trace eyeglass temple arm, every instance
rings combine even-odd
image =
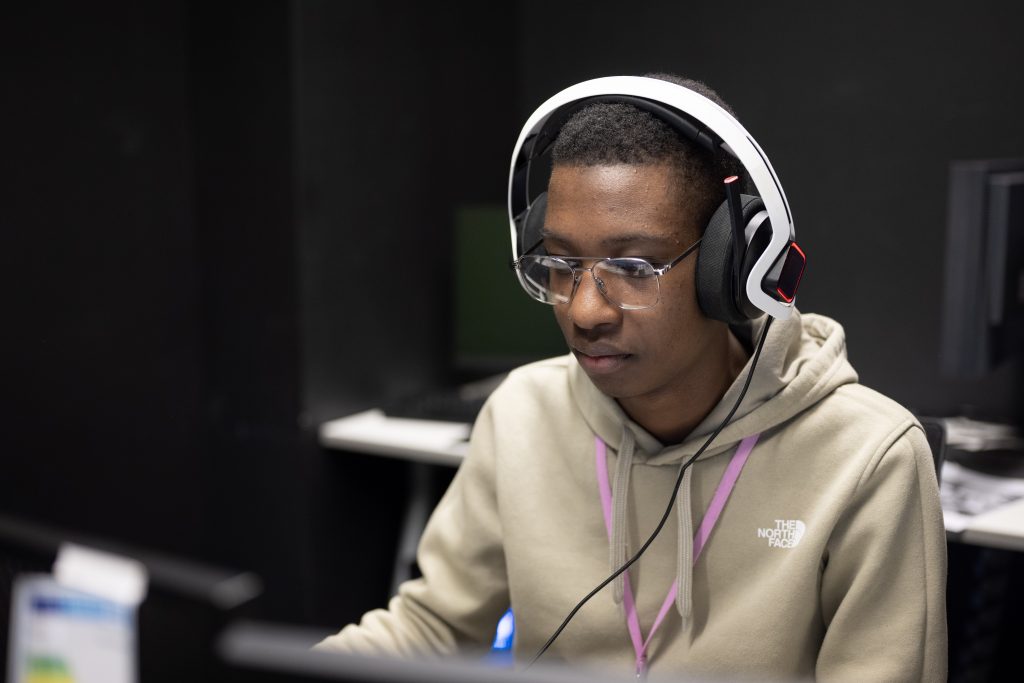
[[[694,250],[698,247],[702,240],[702,236],[685,250],[685,251],[670,262],[658,270],[659,273],[663,274],[679,263]]]
[[[522,256],[528,255],[536,249],[544,242],[543,238],[536,242],[529,248],[523,252]],[[509,262],[510,268],[515,269],[518,259],[514,259]]]

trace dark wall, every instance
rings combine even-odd
[[[204,511],[204,463],[198,452],[203,410],[203,336],[200,324],[202,294],[198,236],[195,228],[186,53],[186,16],[180,2],[87,6],[69,3],[61,11],[29,5],[5,8],[0,23],[4,101],[0,139],[3,159],[0,207],[4,292],[3,471],[0,508],[97,532],[112,529],[134,541],[157,537],[171,551],[194,554],[203,546],[198,530]]]
[[[503,201],[510,150],[519,129],[510,104],[515,100],[511,10],[504,8],[407,3],[404,11],[378,3],[303,2],[295,4],[297,170],[305,379],[309,420],[318,422],[442,380],[449,369],[449,310],[455,207],[462,204]]]
[[[407,462],[321,449],[315,440],[319,422],[443,380],[448,372],[448,275],[455,206],[464,203],[500,201],[515,122],[507,103],[512,99],[511,14],[429,9],[411,2],[387,8],[326,2],[164,2],[5,7],[0,22],[3,85],[8,104],[0,115],[2,249],[6,307],[1,348],[5,359],[0,512],[187,558],[257,572],[268,585],[261,605],[268,616],[337,627],[386,600],[410,472]],[[434,471],[440,488],[451,473]]]
[[[189,116],[194,202],[193,224],[198,244],[196,262],[201,275],[200,328],[203,344],[202,432],[196,450],[205,465],[201,485],[206,501],[202,557],[218,563],[259,572],[268,587],[262,601],[268,613],[295,619],[304,617],[313,601],[307,590],[312,541],[308,529],[312,506],[307,490],[318,455],[312,435],[301,427],[302,395],[294,183],[293,178],[294,135],[291,9],[286,3],[195,3],[185,3]]]
[[[850,357],[864,381],[918,411],[939,415],[966,413],[989,419],[1009,419],[1020,375],[1011,367],[979,381],[951,381],[938,375],[944,266],[948,164],[953,159],[1024,156],[1024,129],[1019,125],[1024,90],[1011,65],[1024,64],[1024,43],[1018,38],[1024,10],[1015,4],[934,2],[876,4],[682,3],[640,3],[624,11],[621,3],[598,0],[582,12],[557,4],[526,0],[520,3],[519,120],[547,97],[576,80],[608,74],[668,70],[706,81],[727,100],[770,157],[793,208],[798,237],[810,259],[798,302],[802,310],[832,315],[846,327]]]
[[[380,401],[443,382],[450,376],[450,275],[456,205],[502,200],[509,152],[517,132],[511,102],[514,63],[509,46],[514,25],[509,9],[475,5],[458,8],[409,2],[400,7],[375,3],[300,2],[293,5],[296,223],[302,347],[303,424],[312,430],[323,421],[379,405]],[[407,462],[355,453],[322,452],[309,483],[315,502],[311,593],[317,597],[309,618],[335,628],[386,602],[390,588],[392,563],[411,479],[418,475]],[[438,496],[453,473],[446,467],[426,466],[427,490]]]
[[[10,97],[3,114],[3,254],[8,305],[5,316],[4,469],[0,487],[0,511],[184,558],[258,572],[267,583],[266,606],[269,613],[298,618],[305,613],[304,577],[308,569],[308,469],[319,454],[299,423],[301,391],[292,176],[291,17],[286,3],[250,4],[243,13],[230,4],[169,2],[6,8],[2,26],[4,90]]]

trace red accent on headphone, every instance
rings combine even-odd
[[[802,278],[806,263],[806,255],[794,240],[790,245],[782,270],[776,290],[785,303],[791,303],[794,299]]]

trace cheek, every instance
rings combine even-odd
[[[684,281],[671,283],[675,286],[668,287],[663,284],[661,291],[661,295],[658,307],[664,306],[663,314],[667,321],[671,320],[674,325],[683,327],[699,322],[704,319],[703,313],[700,309],[696,293],[695,284],[691,277]]]
[[[571,324],[568,318],[568,306],[561,305],[559,306],[552,306],[552,309],[555,321],[566,339],[568,340]]]
[[[647,326],[648,334],[656,334],[661,345],[682,353],[684,347],[699,345],[700,340],[706,337],[712,324],[711,320],[706,317],[700,309],[693,285],[688,283],[685,285],[672,288],[663,288],[661,300],[652,312],[661,307],[660,315]]]

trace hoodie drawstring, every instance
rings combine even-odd
[[[624,426],[612,491],[612,517],[610,547],[610,570],[614,571],[623,565],[627,559],[628,542],[626,536],[626,523],[630,476],[635,448],[635,437],[628,427]],[[625,581],[623,572],[613,582],[613,598],[616,604],[623,602]]]
[[[676,500],[679,518],[679,548],[676,577],[646,639],[642,635],[627,570],[615,578],[615,603],[624,603],[629,633],[636,653],[636,669],[638,677],[644,675],[647,664],[646,650],[674,601],[685,626],[692,614],[692,568],[698,559],[760,434],[756,434],[742,440],[726,468],[696,534],[692,533],[692,521],[689,506],[692,468],[688,468],[683,476],[684,495]],[[636,443],[630,430],[624,428],[613,490],[608,481],[606,446],[601,437],[595,437],[596,468],[606,529],[609,537],[613,572],[625,564],[628,542],[626,538],[626,503],[629,487],[629,475]]]
[[[684,471],[681,488],[683,495],[677,496],[676,505],[678,518],[677,539],[678,554],[675,585],[678,589],[675,596],[676,609],[682,618],[685,627],[691,615],[692,595],[692,566],[696,560],[694,556],[693,529],[692,513],[690,503],[693,466]]]

